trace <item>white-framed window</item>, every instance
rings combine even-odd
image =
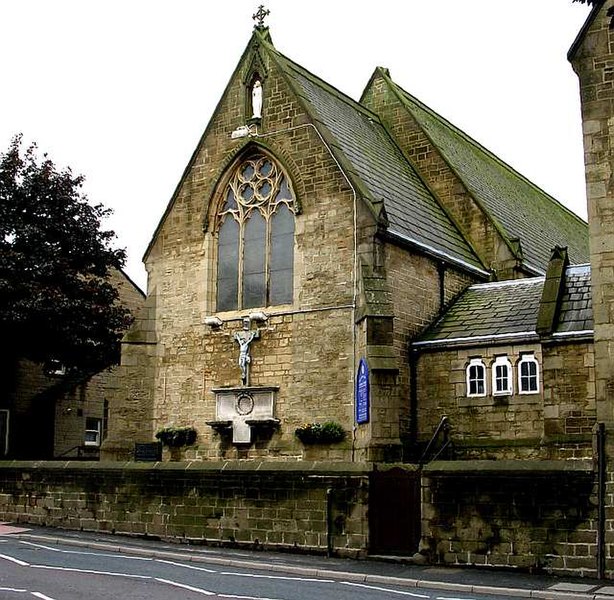
[[[511,395],[513,390],[512,375],[512,366],[509,360],[506,356],[498,356],[495,360],[492,366],[492,385],[493,395]]]
[[[518,363],[518,389],[520,394],[534,394],[539,393],[539,365],[537,360],[534,355],[530,354],[522,355],[520,360]]]
[[[486,396],[486,369],[484,364],[480,358],[472,358],[466,368],[466,376],[467,396],[471,397],[474,396]]]
[[[97,418],[87,417],[86,421],[84,443],[87,446],[99,446],[101,441],[101,437],[102,419]]]
[[[9,410],[0,409],[0,457],[4,457],[8,455],[9,443]]]

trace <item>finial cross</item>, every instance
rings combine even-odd
[[[256,28],[260,28],[264,27],[264,19],[270,14],[270,10],[264,8],[264,5],[260,5],[256,13],[252,17],[252,19],[257,20]]]

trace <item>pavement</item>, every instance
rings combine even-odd
[[[400,586],[410,588],[422,588],[470,594],[500,594],[518,598],[550,600],[614,600],[614,582],[585,578],[562,577],[513,571],[472,567],[426,566],[409,564],[402,557],[379,557],[362,560],[335,558],[299,553],[275,552],[189,544],[178,541],[165,541],[148,538],[41,527],[13,525],[9,523],[0,523],[0,535],[50,544],[60,544],[109,552],[115,552],[161,559],[180,560],[262,570],[309,577],[320,577]]]

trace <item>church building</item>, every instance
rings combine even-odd
[[[130,456],[135,442],[148,442],[162,427],[192,427],[198,431],[197,443],[186,449],[185,458],[197,460],[240,459],[374,461],[397,462],[415,460],[437,426],[442,407],[424,405],[434,398],[422,388],[442,372],[427,365],[435,346],[431,327],[472,283],[499,290],[495,282],[531,279],[532,303],[523,308],[528,321],[535,320],[542,282],[554,248],[563,248],[570,265],[588,263],[587,224],[393,81],[387,69],[377,67],[357,103],[276,50],[262,12],[246,49],[174,193],[146,252],[149,310],[128,335],[124,344],[123,395],[111,409],[109,436],[102,451],[116,458]],[[506,357],[507,378],[495,410],[505,423],[542,399],[543,358],[533,342]],[[333,443],[304,444],[295,432],[305,424],[338,424],[344,439]],[[464,390],[464,371],[479,360],[468,354],[456,357],[452,370],[462,400],[483,395]],[[484,378],[504,363],[495,349],[479,362]],[[516,388],[518,362],[521,370],[531,372],[531,394]],[[477,403],[459,404],[459,435]],[[470,334],[485,339],[485,325],[466,323]],[[534,414],[534,439],[544,415]],[[430,357],[412,362],[423,347]],[[538,342],[534,322],[525,324]],[[510,290],[525,290],[521,281]]]
[[[384,68],[376,67],[359,100],[352,99],[281,53],[275,46],[261,6],[252,35],[158,225],[144,257],[148,278],[146,306],[124,340],[115,396],[110,400],[108,436],[101,449],[103,460],[133,461],[136,446],[152,443],[160,431],[192,430],[192,438],[178,448],[167,442],[163,460],[182,460],[193,470],[221,464],[237,473],[257,466],[271,473],[302,469],[303,482],[318,464],[347,478],[360,471],[362,482],[346,497],[344,523],[368,523],[309,538],[292,513],[293,538],[271,536],[270,541],[329,550],[342,538],[344,551],[418,554],[434,562],[496,565],[581,573],[602,573],[611,545],[595,514],[596,498],[605,488],[595,469],[605,469],[608,454],[603,427],[613,420],[605,407],[614,387],[607,371],[607,343],[598,347],[596,323],[613,304],[598,291],[594,260],[603,246],[594,244],[592,287],[588,224],[410,93]],[[605,53],[609,66],[607,2],[595,2],[592,13],[569,54],[582,87],[588,161],[605,142],[592,138],[600,112],[589,104],[596,99],[595,74]],[[608,211],[589,210],[592,241],[599,240]],[[254,543],[253,527],[236,527],[232,538]],[[599,267],[606,280],[614,265],[605,257]],[[235,487],[235,507],[252,505]],[[589,168],[587,178],[603,174],[603,163]],[[613,338],[606,318],[600,330],[604,340]],[[412,514],[406,531],[401,515]]]

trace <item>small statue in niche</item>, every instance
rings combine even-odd
[[[238,363],[241,369],[241,379],[244,386],[248,385],[249,379],[249,364],[251,360],[249,353],[249,347],[252,341],[259,338],[261,332],[257,329],[250,332],[250,321],[249,317],[243,318],[243,331],[234,334],[234,338],[239,345],[240,352],[239,355]]]
[[[262,105],[263,101],[262,96],[262,85],[259,79],[256,79],[253,84],[251,93],[252,95],[252,119],[261,119],[262,113]]]

